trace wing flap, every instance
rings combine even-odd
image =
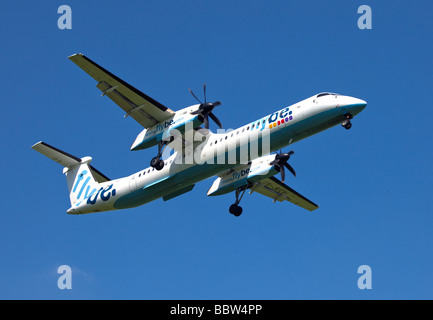
[[[97,88],[101,90],[103,95],[107,96],[125,111],[125,117],[130,116],[133,118],[145,128],[149,128],[158,123],[174,116],[175,112],[145,94],[116,76],[87,57],[82,54],[74,54],[68,58],[76,64],[98,82]]]
[[[255,183],[253,187],[253,191],[273,199],[275,201],[288,201],[298,206],[310,211],[315,211],[318,207],[318,205],[311,201],[280,181],[274,177],[270,177]]]

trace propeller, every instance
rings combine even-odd
[[[222,130],[222,125],[220,121],[215,115],[212,111],[217,106],[221,105],[221,101],[217,101],[213,103],[209,102],[206,101],[206,84],[203,85],[204,95],[204,103],[201,102],[192,91],[190,88],[189,90],[192,95],[200,104],[199,109],[191,113],[191,114],[196,115],[200,115],[203,117],[203,121],[206,129],[209,129],[209,116]]]
[[[290,151],[287,153],[282,153],[280,149],[280,153],[277,153],[274,160],[270,163],[270,165],[274,165],[276,170],[278,170],[281,174],[281,180],[284,184],[285,176],[285,171],[284,167],[286,167],[296,178],[296,173],[292,166],[287,163],[287,162],[290,158],[290,156],[294,154],[294,151]]]

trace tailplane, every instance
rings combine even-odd
[[[92,158],[90,157],[78,158],[41,141],[32,146],[33,149],[37,151],[56,162],[62,165],[64,168],[63,172],[66,176],[70,199],[72,207],[77,206],[84,200],[88,198],[99,189],[97,184],[111,180],[90,165]]]

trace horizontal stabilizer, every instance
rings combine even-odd
[[[32,146],[33,149],[39,152],[54,161],[60,164],[64,167],[69,168],[73,168],[79,164],[83,164],[83,160],[85,161],[84,163],[89,163],[92,159],[88,157],[81,159],[66,152],[56,148],[44,142],[41,141]],[[96,181],[100,183],[111,180],[103,174],[98,170],[89,164],[89,167],[93,176]]]
[[[33,149],[37,151],[56,162],[60,164],[64,167],[70,168],[75,166],[80,163],[81,163],[81,159],[65,152],[47,144],[41,141],[32,146]]]

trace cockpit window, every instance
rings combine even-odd
[[[320,97],[328,95],[330,95],[330,93],[321,93],[317,95],[317,98]]]
[[[335,93],[333,93],[323,92],[325,93],[321,93],[316,96],[316,98],[328,95],[332,95],[337,96],[339,95]]]

